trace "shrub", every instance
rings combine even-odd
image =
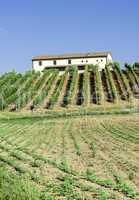
[[[72,66],[72,69],[71,74],[72,78],[69,90],[68,89],[67,100],[68,104],[71,104],[73,101],[75,87],[77,79],[78,73],[78,71],[77,66]]]
[[[84,101],[84,105],[88,106],[90,102],[90,85],[89,78],[88,65],[86,65],[85,68],[83,82],[83,91]]]
[[[99,66],[96,65],[94,69],[95,79],[95,86],[96,100],[97,104],[99,105],[104,103],[104,93],[102,84],[101,75],[99,71]]]
[[[134,70],[135,69],[136,69],[138,65],[138,71],[139,69],[139,64],[136,64],[136,62],[133,66],[133,68],[128,64],[126,62],[125,67],[128,69],[129,73],[130,71],[133,76],[135,81],[139,88],[139,79]]]
[[[39,96],[35,96],[37,97],[33,100],[33,105],[35,106],[39,104],[46,98],[48,94],[55,79],[57,78],[58,74],[58,70],[53,70],[55,71],[51,72],[51,76],[50,77],[47,81],[45,87],[46,88],[43,88],[40,95]]]
[[[116,74],[119,81],[120,83],[121,81],[121,88],[123,92],[124,98],[125,96],[125,99],[131,100],[132,98],[132,94],[128,81],[125,76],[122,72],[118,63],[114,63],[113,66],[114,69]]]
[[[55,104],[59,96],[63,86],[65,80],[68,74],[68,73],[67,69],[64,74],[63,76],[62,74],[62,77],[57,87],[50,100],[50,107],[52,108]]]
[[[110,66],[111,68],[110,64],[109,66],[106,66],[105,69],[106,78],[108,81],[110,86],[110,90],[113,98],[114,103],[118,103],[119,98],[118,95],[116,87],[113,79],[112,74],[110,70]]]

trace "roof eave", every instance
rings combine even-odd
[[[65,56],[67,55],[60,57],[61,56],[56,56],[52,57],[54,56],[50,57],[40,56],[34,57],[33,56],[32,61],[45,60],[55,60],[70,59],[77,59],[85,57],[89,58],[100,57],[107,57],[109,53],[112,57],[112,53],[111,52],[107,52],[104,54],[97,54],[99,55],[96,54],[92,55],[88,55],[74,56],[67,56],[69,55]]]

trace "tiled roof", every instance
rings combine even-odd
[[[48,55],[36,56],[31,59],[34,60],[47,60],[62,59],[68,59],[77,58],[81,58],[86,57],[84,58],[89,57],[87,58],[94,57],[107,57],[109,53],[111,56],[111,52],[91,52],[89,53],[82,53],[78,54],[80,53],[75,54],[71,54],[55,55]]]

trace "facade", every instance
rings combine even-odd
[[[99,65],[99,67],[100,71],[105,68],[105,65],[111,63],[112,63],[112,56],[111,52],[99,52],[95,53],[77,54],[53,55],[51,55],[37,56],[32,58],[32,68],[36,71],[42,71],[45,69],[51,69],[56,68],[60,70],[60,71],[64,71],[66,67],[70,67],[69,68],[74,65],[78,66],[79,70],[79,71],[83,71],[86,64],[87,65]]]

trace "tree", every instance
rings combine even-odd
[[[139,71],[139,62],[135,62],[133,65],[133,69]]]

